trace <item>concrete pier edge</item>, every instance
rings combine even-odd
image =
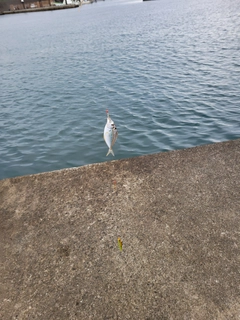
[[[0,319],[155,319],[240,319],[240,250],[240,139],[186,149],[113,161],[33,175],[0,180]],[[119,251],[118,238],[122,239],[123,247]]]

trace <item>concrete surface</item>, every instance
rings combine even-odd
[[[0,319],[115,319],[158,320],[219,319],[240,319],[240,140],[227,142],[183,150],[110,162],[0,181]],[[123,251],[118,248],[118,236],[123,240]]]

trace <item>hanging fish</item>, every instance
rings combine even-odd
[[[109,148],[108,152],[106,156],[107,156],[111,153],[114,157],[114,153],[112,149],[112,148],[116,141],[118,136],[118,132],[116,127],[113,121],[110,117],[108,111],[109,110],[106,110],[107,118],[107,122],[104,129],[104,139],[106,143]]]

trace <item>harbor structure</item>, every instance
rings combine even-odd
[[[148,319],[209,319],[239,319],[240,301],[239,245],[240,241],[240,139],[236,140],[187,149],[113,161],[58,171],[0,180],[0,275],[0,286],[1,290],[0,309],[1,319],[92,319],[131,320]]]

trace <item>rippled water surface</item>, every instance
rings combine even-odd
[[[142,2],[137,0],[119,1],[106,0],[75,9],[0,16],[1,43],[0,52],[0,179],[105,161],[189,147],[232,139],[240,138],[240,0],[164,0],[149,2]],[[108,149],[103,139],[103,130],[106,120],[105,108],[108,108],[119,132],[118,139],[114,147],[115,157],[105,155]]]

